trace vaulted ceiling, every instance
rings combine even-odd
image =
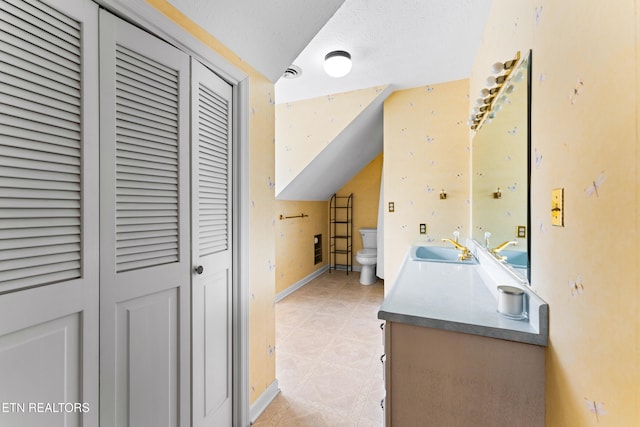
[[[390,84],[397,88],[408,88],[466,78],[470,72],[489,12],[492,0],[332,0],[311,1],[291,0],[168,0],[176,7],[276,84],[276,102],[281,103],[380,85]],[[336,80],[324,74],[322,67],[325,54],[337,48],[351,53],[354,65],[350,75]],[[280,79],[285,69],[293,64],[302,68],[302,77],[292,80]]]
[[[171,4],[204,29],[270,80],[277,81],[285,70],[345,1],[343,0],[302,1],[298,0],[168,0]]]
[[[381,85],[388,85],[395,90],[439,83],[468,78],[478,49],[493,0],[328,0],[312,1],[290,0],[168,0],[176,7],[268,78],[274,82],[276,103],[285,103]],[[325,54],[334,50],[346,50],[352,55],[353,69],[347,76],[338,79],[327,76],[322,69]],[[287,199],[307,200],[310,196],[304,191],[326,171],[310,167],[295,187],[299,190],[289,195]],[[332,170],[344,170],[343,176],[353,176],[362,165],[353,161],[353,156],[344,156],[332,161]],[[370,134],[371,121],[363,119],[354,122],[350,127],[353,144],[367,139],[361,136]],[[302,71],[297,79],[283,79],[283,71],[292,65],[299,67]],[[325,162],[318,162],[319,168],[326,167]],[[338,191],[340,182],[338,187],[324,191]],[[381,118],[382,104],[378,114]]]

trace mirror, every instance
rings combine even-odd
[[[472,238],[481,246],[496,249],[506,242],[518,242],[506,245],[497,255],[529,279],[530,221],[529,217],[530,135],[531,52],[514,67],[516,67],[509,76],[485,120],[474,135],[472,145]],[[486,233],[490,233],[487,244]]]

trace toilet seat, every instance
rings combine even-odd
[[[362,248],[356,252],[356,262],[361,266],[359,283],[363,285],[371,285],[377,282],[376,272],[377,256],[377,230],[373,228],[361,228],[360,233],[362,240]]]
[[[362,249],[356,252],[358,253],[355,255],[364,258],[376,258],[377,256],[377,250],[375,249]]]

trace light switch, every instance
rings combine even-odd
[[[564,188],[552,189],[552,198],[551,209],[552,225],[557,226],[564,227]]]

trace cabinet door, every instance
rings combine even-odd
[[[97,32],[98,8],[89,0],[69,0],[64,2],[0,0],[0,176],[0,403],[0,426],[96,426],[98,422],[98,249],[98,130],[96,112],[98,107]]]
[[[177,49],[102,10],[100,16],[100,244],[100,356],[101,426],[165,426],[190,425],[190,291],[189,200],[189,57]]]
[[[470,334],[395,322],[387,322],[387,365],[387,426],[513,426],[534,427],[545,426],[545,348],[540,346]]]

